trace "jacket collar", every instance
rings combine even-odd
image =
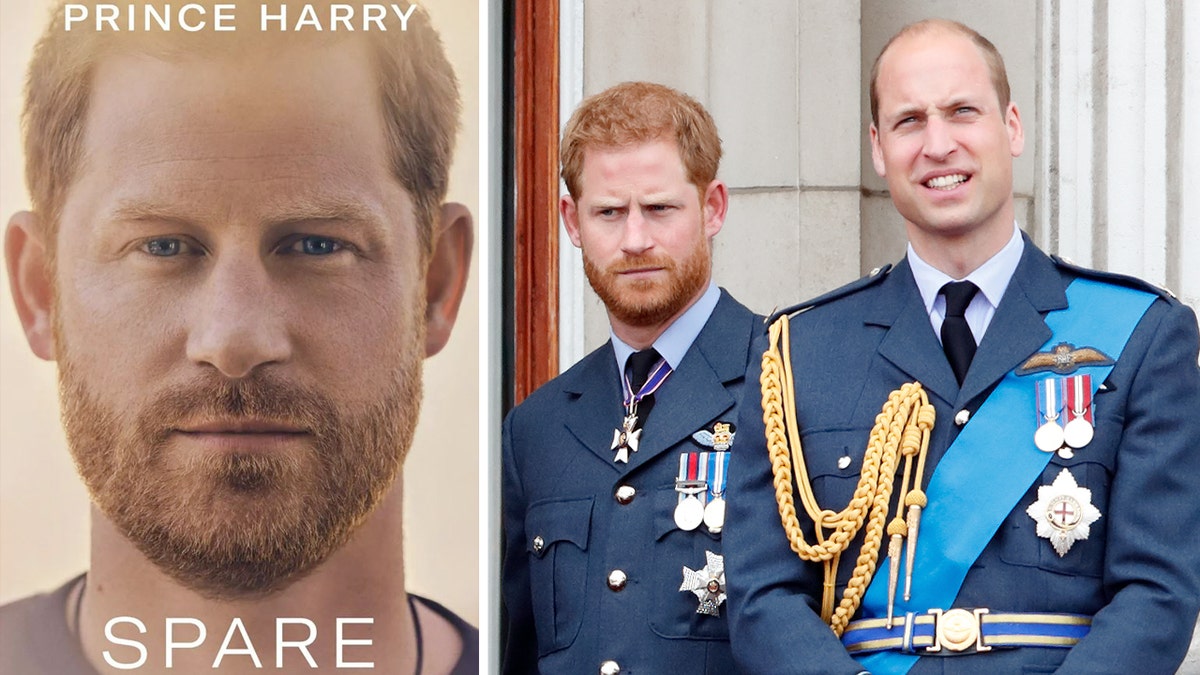
[[[1048,340],[1052,333],[1043,320],[1046,312],[1067,307],[1065,288],[1067,283],[1049,258],[1032,244],[1026,235],[1024,250],[1016,270],[984,336],[961,388],[957,383],[930,323],[907,261],[901,261],[880,287],[866,315],[865,323],[889,329],[878,349],[881,355],[920,382],[929,391],[953,406],[961,406],[985,391]]]

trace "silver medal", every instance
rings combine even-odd
[[[1062,427],[1058,425],[1056,421],[1047,421],[1037,428],[1034,437],[1034,442],[1037,448],[1043,452],[1052,453],[1056,451],[1064,445],[1064,432]]]
[[[715,497],[709,501],[704,510],[703,521],[710,532],[716,533],[720,532],[723,527],[725,516],[725,500],[721,497]]]
[[[1081,414],[1068,422],[1063,432],[1064,442],[1072,448],[1078,449],[1082,448],[1090,443],[1094,435],[1093,425]]]
[[[694,495],[690,495],[678,502],[674,512],[674,520],[676,524],[681,530],[690,531],[697,529],[704,520],[705,514],[705,510],[698,497]]]

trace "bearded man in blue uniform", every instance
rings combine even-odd
[[[1200,473],[1200,372],[1197,367],[1197,325],[1194,313],[1164,292],[1135,279],[1078,268],[1038,250],[1014,223],[1011,164],[1024,148],[1021,117],[1010,96],[1002,59],[992,44],[962,24],[928,20],[905,28],[887,44],[872,70],[872,159],[906,225],[910,247],[900,264],[777,315],[760,345],[766,353],[747,378],[762,383],[762,411],[744,404],[739,422],[739,450],[732,464],[727,542],[731,634],[739,669],[751,673],[1173,673],[1186,651],[1200,604],[1199,498],[1190,480]]]
[[[737,451],[735,419],[743,391],[751,338],[762,322],[711,280],[712,239],[723,225],[728,203],[727,187],[715,177],[722,149],[710,115],[692,98],[658,84],[624,83],[584,101],[568,123],[561,146],[562,175],[569,191],[559,205],[570,240],[582,250],[587,278],[607,308],[612,339],[533,394],[509,415],[503,426],[503,515],[506,541],[503,580],[508,633],[504,661],[505,673],[729,673],[733,668],[727,631],[721,535],[724,513],[724,478],[730,455]]]

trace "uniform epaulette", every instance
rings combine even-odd
[[[1133,276],[1083,267],[1066,258],[1051,254],[1051,258],[1058,267],[1066,269],[1079,276],[1129,287],[1153,293],[1169,301],[1177,301],[1177,296],[1169,289]]]
[[[771,325],[782,316],[796,314],[841,298],[873,285],[884,279],[892,269],[892,264],[881,267],[877,267],[865,276],[827,293],[772,313],[766,320],[766,325]]]

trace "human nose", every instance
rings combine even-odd
[[[652,247],[653,243],[648,230],[648,223],[639,209],[631,208],[622,228],[621,250],[628,254],[640,254]]]
[[[926,121],[924,144],[924,154],[932,159],[939,160],[945,159],[956,149],[957,145],[949,124],[939,116],[933,115]]]
[[[192,362],[213,367],[228,379],[244,378],[261,365],[286,361],[291,356],[291,343],[281,302],[275,295],[270,276],[260,260],[244,258],[218,262],[205,280],[194,309],[187,345],[188,357]]]

